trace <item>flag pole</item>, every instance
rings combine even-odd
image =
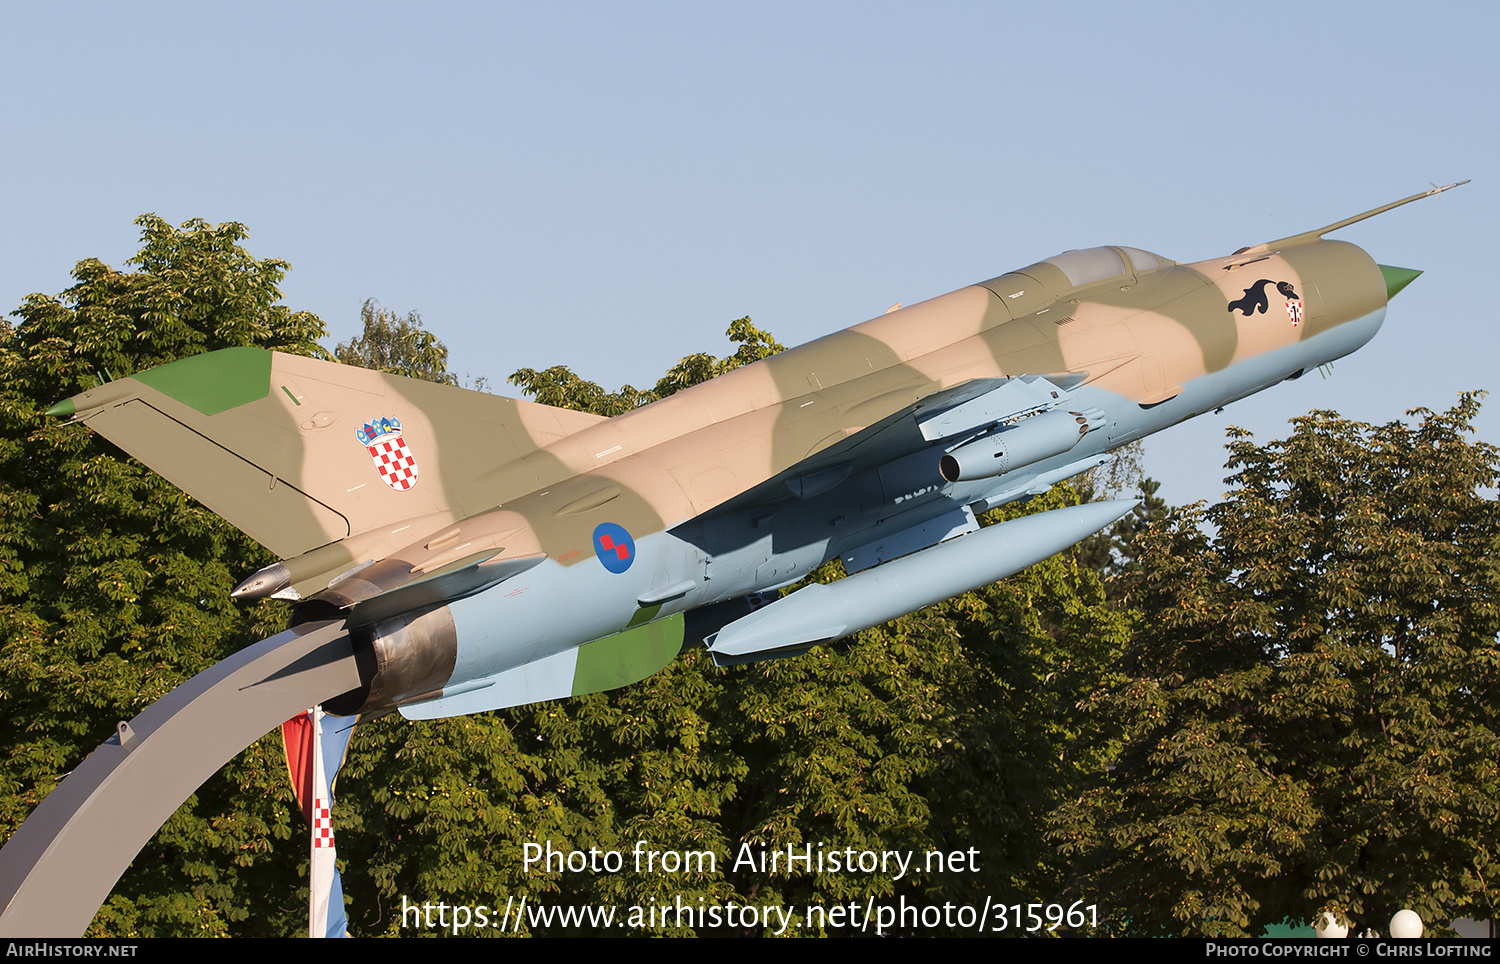
[[[331,800],[323,752],[322,731],[323,712],[319,705],[311,709],[313,756],[313,793],[311,826],[309,936],[313,938],[330,937],[329,921],[332,912],[341,920],[343,916],[342,898],[340,893],[340,906],[335,909],[330,907],[331,898],[335,892],[335,882],[338,876],[334,835],[331,818]]]

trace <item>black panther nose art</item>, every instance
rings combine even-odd
[[[1229,303],[1227,309],[1231,313],[1238,308],[1247,317],[1257,312],[1264,313],[1268,310],[1269,301],[1265,286],[1273,283],[1271,279],[1262,279],[1245,289],[1243,298]],[[1301,300],[1290,283],[1283,281],[1275,282],[1278,292],[1288,299]]]

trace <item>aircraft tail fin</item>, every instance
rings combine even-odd
[[[356,534],[430,515],[433,528],[530,490],[536,477],[525,457],[555,441],[603,420],[597,416],[256,348],[235,348],[190,357],[102,385],[53,406],[48,412],[82,421],[284,559]],[[403,542],[425,534],[405,532]]]

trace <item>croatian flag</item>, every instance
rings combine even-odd
[[[352,732],[354,718],[329,716],[316,707],[282,725],[289,770],[298,800],[311,825],[310,900],[309,937],[348,937],[340,877],[336,863],[336,852],[331,816],[331,789],[343,760]]]

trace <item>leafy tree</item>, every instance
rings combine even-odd
[[[611,417],[627,412],[657,399],[652,391],[636,389],[628,383],[612,393],[596,383],[583,379],[565,366],[555,366],[541,371],[525,368],[518,370],[508,380],[541,403]]]
[[[1125,588],[1130,578],[1139,572],[1140,564],[1137,558],[1138,540],[1153,525],[1164,522],[1170,514],[1166,502],[1157,494],[1161,483],[1149,478],[1140,478],[1135,495],[1140,502],[1133,511],[1107,529],[1082,541],[1074,551],[1080,563],[1100,573],[1105,577],[1111,599],[1118,603],[1123,601]],[[1083,494],[1087,500],[1095,495],[1090,486],[1083,485]]]
[[[1500,508],[1491,494],[1500,470],[1495,447],[1470,440],[1479,397],[1470,393],[1448,412],[1413,411],[1414,422],[1372,426],[1320,411],[1296,420],[1292,437],[1258,447],[1244,432],[1232,431],[1233,490],[1222,504],[1181,513],[1144,534],[1130,599],[1143,615],[1119,673],[1087,700],[1090,708],[1119,728],[1124,747],[1113,773],[1057,815],[1053,838],[1076,863],[1079,892],[1104,895],[1131,932],[1250,936],[1283,919],[1311,921],[1325,913],[1381,930],[1395,910],[1408,906],[1430,923],[1495,915],[1500,751],[1495,705],[1500,691]]]
[[[929,798],[935,801],[934,827],[963,846],[977,846],[986,856],[985,874],[969,879],[966,894],[955,887],[961,878],[942,878],[934,894],[1025,903],[1058,895],[1069,868],[1045,837],[1049,814],[1112,760],[1116,748],[1109,725],[1082,705],[1119,658],[1135,624],[1135,613],[1110,603],[1106,580],[1086,562],[1081,547],[1052,557],[1016,575],[941,605],[963,643],[959,658],[961,682],[944,692],[960,730],[951,750],[938,756],[939,768],[926,785]],[[995,521],[1078,503],[1079,498],[1065,485],[1023,506],[1005,507]]]
[[[458,378],[447,370],[448,348],[424,327],[420,315],[413,311],[402,317],[382,306],[373,299],[367,299],[361,307],[362,334],[335,347],[333,356],[339,362],[364,368],[455,386]]]
[[[733,354],[717,359],[705,352],[687,356],[671,367],[657,383],[652,391],[653,398],[664,398],[681,390],[711,379],[725,373],[771,356],[786,349],[769,334],[755,327],[750,317],[746,316],[731,322],[725,333],[729,340],[739,346]]]
[[[1106,498],[1121,498],[1138,489],[1144,480],[1144,440],[1137,440],[1114,450],[1108,463],[1086,474],[1078,486]]]
[[[641,390],[627,384],[612,393],[594,382],[583,379],[564,366],[557,366],[541,371],[523,367],[512,374],[508,380],[541,403],[613,417],[784,350],[769,334],[755,327],[748,316],[732,321],[725,334],[740,347],[732,354],[720,359],[706,353],[696,353],[683,358],[665,373],[652,389]]]
[[[57,297],[32,294],[15,313],[17,324],[0,326],[0,742],[0,832],[8,834],[53,787],[114,728],[187,678],[242,646],[280,630],[285,616],[271,606],[242,611],[229,603],[226,591],[245,573],[269,560],[264,550],[86,428],[42,416],[47,404],[113,378],[202,351],[248,344],[318,355],[323,326],[316,316],[278,304],[286,262],[254,258],[242,246],[244,226],[189,221],[177,229],[149,214],[139,219],[142,247],[124,272],[92,259],[77,263],[73,286]],[[253,894],[271,891],[261,874],[277,877],[276,890],[293,893],[295,865],[272,850],[289,834],[288,798],[263,793],[283,767],[268,744],[236,760],[177,812],[127,873],[94,925],[94,933],[222,934],[249,918]],[[260,927],[276,909],[262,905],[255,909]]]

